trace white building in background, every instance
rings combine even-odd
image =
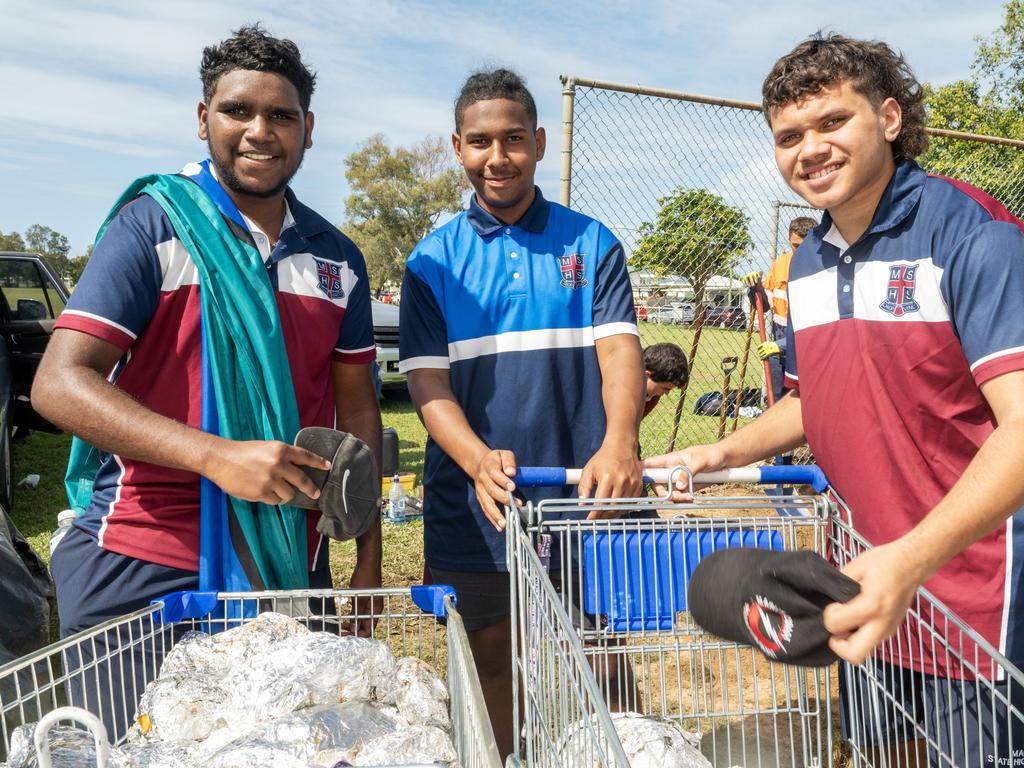
[[[656,306],[677,301],[692,302],[694,297],[692,288],[686,279],[677,275],[658,275],[647,270],[634,270],[630,273],[635,305]],[[706,303],[718,306],[730,306],[739,307],[746,312],[750,309],[746,288],[740,280],[726,276],[713,276],[707,283],[704,294]]]

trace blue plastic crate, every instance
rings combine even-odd
[[[677,613],[686,610],[687,587],[694,570],[704,556],[721,549],[736,547],[749,547],[777,550],[784,549],[781,531],[739,529],[726,531],[591,532],[583,534],[583,583],[584,609],[587,613],[607,616],[607,628],[616,632],[673,629]]]

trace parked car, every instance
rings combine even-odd
[[[704,325],[718,327],[733,329],[742,329],[746,327],[747,322],[747,318],[746,314],[742,308],[733,306],[722,306],[708,305],[706,311]]]
[[[693,322],[695,315],[695,311],[693,305],[687,302],[671,302],[648,310],[648,320],[652,322],[659,323],[689,324]]]
[[[397,306],[374,300],[371,303],[372,318],[377,355],[377,361],[380,367],[380,374],[384,393],[402,396],[406,392],[407,384],[406,376],[398,371],[399,355],[399,321],[400,311]]]
[[[66,304],[68,292],[63,283],[43,257],[37,254],[17,252],[0,252],[0,505],[10,511],[12,484],[10,443],[16,432],[31,430],[59,432],[57,428],[41,417],[32,409],[29,398],[34,375],[53,330],[54,321]]]

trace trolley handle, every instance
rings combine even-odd
[[[827,489],[829,482],[818,465],[782,465],[722,470],[695,474],[692,479],[692,483],[790,484],[811,485],[818,494]],[[579,484],[582,470],[553,467],[519,467],[513,480],[518,487],[535,487],[573,485]],[[684,468],[662,469],[656,468],[646,468],[643,481],[650,483],[667,484],[674,473],[690,474]]]
[[[109,759],[110,745],[106,730],[100,720],[92,713],[77,707],[67,706],[53,710],[42,717],[37,724],[34,733],[34,742],[38,761],[40,768],[52,768],[52,758],[47,737],[51,728],[58,722],[62,720],[71,720],[85,726],[93,735],[95,746],[97,768],[106,768]]]
[[[160,608],[154,615],[154,621],[159,624],[174,624],[185,620],[204,619],[210,616],[220,604],[219,592],[209,591],[179,591],[170,593],[156,600],[151,600],[150,605]],[[417,585],[409,588],[412,601],[422,611],[440,618],[447,616],[447,608],[444,598],[451,597],[453,606],[458,603],[454,588],[446,585]],[[367,596],[372,596],[375,590],[363,590]]]

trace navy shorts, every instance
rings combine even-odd
[[[511,618],[511,600],[510,577],[509,572],[469,572],[444,570],[430,567],[431,583],[450,586],[455,590],[457,608],[467,631],[478,631]],[[583,612],[578,594],[574,594],[571,600],[562,589],[560,575],[557,571],[550,571],[549,576],[556,591],[562,599],[563,605],[569,613],[574,626],[582,625],[585,629],[592,630],[597,626],[598,617]]]
[[[870,661],[862,666],[840,665],[840,714],[843,737],[858,747],[874,748],[917,741],[927,741],[928,765],[961,768],[986,768],[1024,766],[1024,688],[1020,684],[1004,682],[988,683],[938,677],[880,661]]]
[[[102,549],[95,537],[73,526],[61,540],[51,558],[51,571],[55,585],[61,637],[65,638],[144,607],[170,592],[198,590],[198,573],[140,560]],[[64,669],[68,677],[69,702],[99,715],[113,741],[124,736],[146,683],[155,678],[165,653],[184,630],[155,626],[147,619],[120,624],[118,628],[94,635],[64,652]],[[327,554],[327,542],[324,538],[310,582],[313,588],[331,586]]]

